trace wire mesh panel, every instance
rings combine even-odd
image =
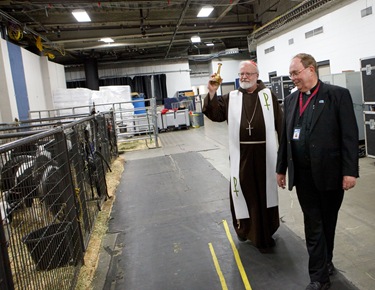
[[[65,133],[67,138],[70,142],[72,148],[69,151],[69,162],[71,166],[72,177],[76,196],[76,204],[79,213],[78,218],[83,236],[85,250],[87,246],[94,224],[95,219],[103,203],[108,198],[106,179],[105,180],[106,173],[110,168],[110,164],[114,157],[118,157],[117,142],[114,125],[114,116],[113,112],[106,112],[74,122],[65,129]]]
[[[96,116],[95,120],[96,126],[96,137],[97,151],[100,152],[105,160],[109,161],[116,155],[117,149],[117,140],[114,126],[113,122],[114,116],[113,112]]]
[[[82,259],[82,240],[79,226],[76,220],[76,212],[75,201],[69,168],[66,140],[62,130],[52,132],[43,136],[31,136],[14,142],[6,149],[0,151],[2,220],[8,257],[8,264],[11,270],[14,289],[68,289],[78,272]]]
[[[0,206],[2,222],[0,228],[0,289],[73,289],[83,260],[83,253],[88,244],[97,214],[107,196],[107,190],[105,176],[113,157],[117,156],[117,146],[112,139],[115,131],[110,125],[114,122],[112,113],[89,116],[62,126],[29,136],[24,133],[20,134],[17,140],[0,146]],[[10,140],[18,136],[11,133],[12,138],[7,134],[0,134],[1,140]]]
[[[96,216],[107,197],[107,190],[105,177],[106,169],[103,164],[109,164],[111,157],[107,161],[97,149],[99,147],[96,143],[97,138],[95,136],[97,129],[95,119],[91,119],[75,124],[67,134],[67,138],[71,140],[72,148],[69,154],[69,158],[75,190],[77,206],[79,213],[78,217],[83,235],[85,248],[87,247]]]

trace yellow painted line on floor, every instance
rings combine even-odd
[[[213,260],[216,270],[220,280],[221,285],[223,290],[228,290],[225,279],[222,273],[218,260],[213,247],[212,244],[213,243],[208,243],[209,247]]]
[[[245,271],[237,249],[234,243],[231,235],[229,229],[228,225],[226,220],[223,220],[223,225],[226,232],[227,237],[231,245],[234,256],[242,279],[246,290],[252,290]]]

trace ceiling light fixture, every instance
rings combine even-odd
[[[225,53],[225,55],[232,54],[238,54],[239,52],[239,48],[232,48],[230,49],[225,49],[224,55]]]
[[[197,16],[198,17],[208,17],[214,9],[212,6],[205,6],[203,7],[202,7]]]
[[[197,36],[192,36],[191,39],[192,44],[193,43],[197,43],[201,42],[201,40],[200,36],[199,36],[195,35]]]
[[[214,46],[214,43],[210,42],[206,43],[206,46]]]
[[[75,17],[78,22],[91,22],[91,20],[89,16],[85,10],[81,9],[77,9],[72,11],[73,16]]]
[[[112,43],[115,41],[111,38],[107,37],[108,38],[102,38],[98,41],[101,41],[107,43]]]

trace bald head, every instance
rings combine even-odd
[[[298,89],[298,90],[302,92],[306,92],[313,88],[317,84],[318,80],[317,71],[317,65],[315,60],[310,54],[300,53],[293,57],[289,67],[289,71],[290,77],[294,84]]]
[[[259,70],[257,65],[254,61],[250,60],[244,60],[246,61],[241,61],[239,67],[241,71],[241,67],[242,68],[248,69],[252,71],[256,71],[259,75]]]

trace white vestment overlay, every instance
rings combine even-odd
[[[238,219],[250,218],[249,213],[245,199],[241,188],[239,176],[240,156],[240,128],[242,108],[242,102],[243,96],[241,92],[237,90],[231,92],[229,97],[228,120],[229,152],[230,156],[231,187],[231,191],[236,217]],[[258,94],[262,109],[266,131],[266,170],[267,182],[266,186],[267,204],[267,208],[273,207],[278,205],[278,195],[276,177],[277,142],[274,122],[274,112],[271,91],[268,89],[263,89]]]

